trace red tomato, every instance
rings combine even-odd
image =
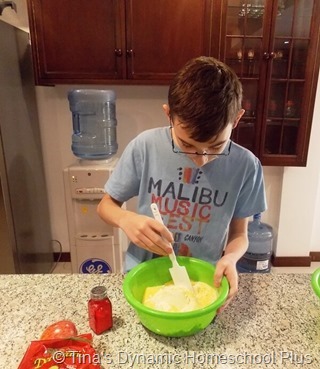
[[[75,336],[78,334],[75,324],[70,321],[66,320],[62,320],[55,323],[47,327],[42,334],[40,338],[41,340],[52,339],[56,339],[67,338]]]

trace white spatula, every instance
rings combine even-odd
[[[191,282],[186,269],[184,266],[180,266],[177,261],[176,256],[173,249],[172,248],[173,252],[169,254],[169,257],[172,263],[172,268],[169,268],[169,269],[174,285],[182,286],[192,291],[193,291],[193,286],[192,288]],[[163,224],[163,221],[158,208],[157,204],[153,203],[152,202],[151,207],[151,208],[154,218],[158,221]]]

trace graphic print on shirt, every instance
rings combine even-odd
[[[157,204],[164,221],[167,227],[174,235],[174,249],[177,254],[187,256],[191,256],[190,246],[194,247],[202,242],[206,225],[210,222],[214,209],[223,206],[226,201],[228,196],[228,192],[222,192],[219,189],[213,190],[203,176],[203,172],[201,168],[195,167],[179,167],[177,170],[177,177],[172,179],[172,181],[165,183],[163,179],[156,179],[150,176],[148,186],[148,192],[151,196],[151,201]]]

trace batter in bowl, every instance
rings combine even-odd
[[[146,306],[155,310],[167,312],[186,312],[196,310],[207,306],[213,302],[218,298],[218,290],[204,282],[198,281],[196,282],[192,281],[193,291],[190,290],[181,286],[177,286],[170,282],[159,286],[147,287],[145,291],[142,303]]]

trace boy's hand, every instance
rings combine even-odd
[[[236,267],[236,263],[234,259],[231,255],[225,255],[217,262],[216,266],[216,270],[214,276],[214,286],[219,287],[221,283],[223,276],[225,276],[229,282],[230,288],[228,297],[225,303],[218,311],[218,313],[222,312],[229,304],[234,296],[238,293],[238,275]]]
[[[123,217],[120,222],[120,227],[126,234],[131,241],[138,246],[159,255],[166,255],[172,252],[172,248],[171,243],[174,242],[172,233],[163,225],[154,219],[150,217],[130,212]]]

